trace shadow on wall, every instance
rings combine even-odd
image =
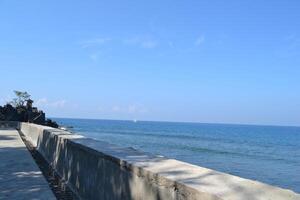
[[[41,153],[57,172],[73,190],[77,194],[84,199],[136,199],[131,196],[130,183],[133,175],[125,170],[120,170],[120,167],[114,163],[106,160],[101,156],[99,152],[95,152],[91,153],[85,149],[80,148],[73,142],[69,140],[65,140],[57,135],[61,136],[65,134],[57,132],[56,135],[52,135],[48,130],[44,130],[44,134],[39,137],[38,148]],[[77,139],[80,140],[89,140],[87,139]]]
[[[217,172],[210,170],[205,173],[198,174],[193,172],[180,169],[180,166],[163,164],[171,160],[165,158],[151,157],[148,162],[145,162],[145,154],[129,148],[122,148],[99,141],[87,138],[74,138],[67,132],[48,129],[50,130],[45,129],[38,139],[38,150],[72,189],[77,194],[84,199],[145,199],[146,196],[148,200],[155,199],[197,199],[201,198],[206,199],[229,199],[233,193],[239,199],[262,199],[263,192],[258,191],[254,191],[249,188],[241,187],[228,176],[222,176]],[[201,186],[204,188],[210,188],[219,187],[220,183],[224,183],[230,190],[224,190],[219,196],[202,193],[184,184]],[[150,165],[159,167],[159,175],[146,170]],[[118,154],[121,160],[109,154],[96,150],[99,146],[107,152],[113,152]],[[143,165],[135,166],[125,161],[131,161],[144,163]],[[176,182],[170,180],[166,178],[172,176],[181,177],[183,178],[176,178]],[[218,185],[213,182],[206,181],[213,176]]]

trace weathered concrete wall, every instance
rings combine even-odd
[[[25,123],[20,123],[19,129],[31,140],[38,150],[74,191],[83,199],[132,199],[136,200],[145,199],[149,200],[160,199],[189,199],[218,200],[222,199],[227,200],[260,200],[264,199],[280,200],[293,200],[300,199],[300,195],[291,191],[272,186],[255,181],[249,180],[193,165],[172,159],[153,156],[130,148],[123,148],[103,142],[87,138],[64,131],[43,126]]]

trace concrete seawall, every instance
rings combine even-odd
[[[258,182],[200,167],[176,160],[155,156],[129,148],[124,148],[88,138],[65,131],[48,127],[26,123],[10,124],[18,128],[38,150],[75,193],[82,199],[145,199],[149,200],[160,199],[179,199],[228,200],[260,200],[264,199],[281,200],[300,200],[300,195],[289,190],[283,189]]]

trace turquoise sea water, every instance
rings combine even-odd
[[[246,178],[257,180],[273,185],[293,190],[300,193],[300,127],[260,126],[246,125],[212,124],[190,123],[158,122],[103,120],[69,119],[56,118],[55,120],[62,125],[67,126],[72,126],[71,130],[82,135],[126,147],[132,147],[147,152],[173,158],[194,164],[239,176]]]

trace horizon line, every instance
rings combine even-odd
[[[161,121],[155,120],[147,120],[129,119],[112,119],[94,118],[86,118],[78,117],[80,118],[72,117],[48,117],[46,118],[61,119],[70,119],[89,120],[98,120],[117,121],[134,121],[136,120],[138,122],[151,122],[174,123],[179,123],[198,124],[206,124],[225,125],[231,125],[250,126],[260,126],[279,127],[289,127],[300,128],[300,125],[284,125],[266,124],[260,124],[242,123],[234,123],[216,122],[202,122],[184,121],[177,121],[159,120]]]

